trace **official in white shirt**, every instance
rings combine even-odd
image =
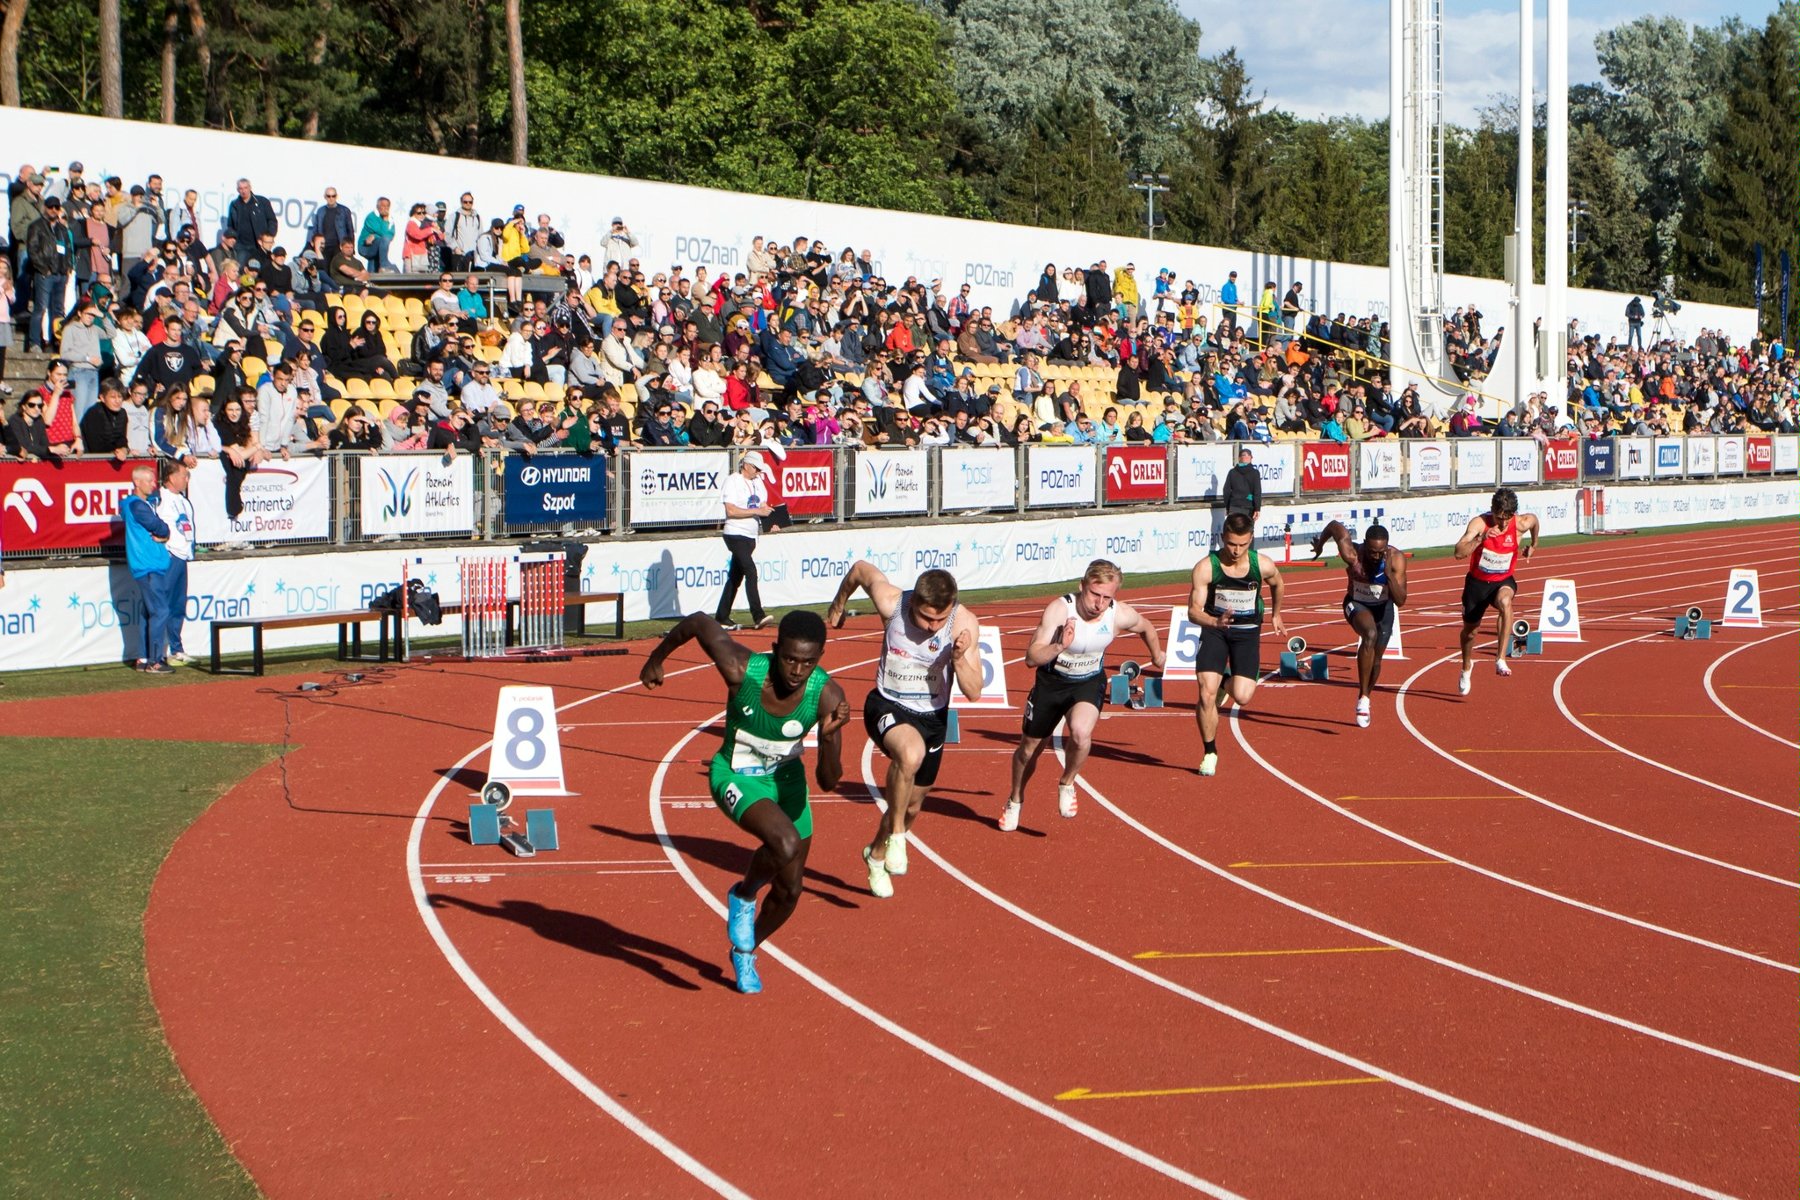
[[[182,633],[188,598],[188,568],[195,555],[196,532],[193,507],[188,497],[189,470],[180,460],[164,460],[161,466],[162,484],[153,498],[155,511],[168,526],[170,531],[166,544],[170,559],[164,586],[169,609],[168,626],[168,649],[164,661],[172,663],[184,663],[190,660],[184,651]]]
[[[766,614],[761,601],[758,575],[753,556],[763,517],[772,516],[767,481],[773,470],[761,451],[750,451],[740,460],[738,471],[725,482],[723,488],[724,525],[721,533],[732,561],[715,616],[720,626],[729,632],[742,628],[730,619],[740,584],[744,584],[755,628],[761,629],[774,623],[774,618]]]

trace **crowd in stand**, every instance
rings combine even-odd
[[[624,446],[989,446],[1448,436],[1793,431],[1798,384],[1793,360],[1779,342],[1735,345],[1722,335],[1636,345],[1573,337],[1567,397],[1538,396],[1492,421],[1476,397],[1501,344],[1471,307],[1445,320],[1446,362],[1468,397],[1448,402],[1437,386],[1389,386],[1387,327],[1376,318],[1309,313],[1301,284],[1265,283],[1240,297],[1235,271],[1213,305],[1168,269],[1141,283],[1135,265],[1046,266],[1032,288],[1000,309],[972,304],[968,285],[884,277],[869,253],[805,238],[756,237],[741,271],[645,267],[628,222],[615,217],[602,244],[577,254],[545,215],[483,218],[471,192],[448,204],[412,203],[402,223],[386,197],[359,219],[328,185],[298,254],[279,244],[274,208],[244,179],[221,222],[203,222],[196,193],[171,198],[161,180],[87,179],[78,161],[61,170],[21,166],[11,190],[8,253],[0,264],[0,365],[15,338],[58,355],[41,385],[9,400],[4,452],[28,460],[78,453],[221,460],[233,502],[241,474],[269,458],[328,451],[609,452]],[[381,295],[403,281],[430,295],[409,308]]]

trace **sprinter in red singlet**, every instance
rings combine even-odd
[[[1519,513],[1517,495],[1511,488],[1500,488],[1493,494],[1490,511],[1472,518],[1455,548],[1455,558],[1471,560],[1462,595],[1461,665],[1458,691],[1463,695],[1470,693],[1474,644],[1482,618],[1490,606],[1497,612],[1496,673],[1503,677],[1511,674],[1507,659],[1507,642],[1512,621],[1512,602],[1516,592],[1515,565],[1521,558],[1528,561],[1539,540],[1540,523],[1534,514]],[[1521,546],[1521,535],[1530,534],[1530,545]]]

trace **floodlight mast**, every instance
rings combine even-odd
[[[1389,329],[1393,377],[1389,383],[1396,391],[1413,382],[1427,387],[1432,379],[1445,375],[1443,326],[1444,226],[1444,136],[1442,30],[1442,0],[1390,0]]]

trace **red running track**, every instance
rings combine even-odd
[[[635,658],[524,666],[416,666],[304,700],[233,683],[185,689],[181,698],[280,740],[283,703],[292,708],[294,753],[230,793],[177,842],[145,923],[153,990],[178,1060],[238,1154],[270,1195],[824,1195],[856,1188],[923,1196],[1225,1192],[1246,1195],[1650,1194],[1791,1195],[1796,1187],[1795,818],[1671,773],[1669,767],[1791,809],[1794,751],[1722,714],[1704,685],[1775,734],[1794,732],[1793,644],[1781,629],[1717,631],[1712,642],[1636,641],[1741,566],[1760,567],[1771,623],[1796,613],[1793,525],[1559,547],[1530,564],[1519,609],[1531,616],[1545,575],[1579,581],[1586,637],[1454,696],[1456,563],[1415,561],[1403,660],[1387,664],[1371,730],[1353,727],[1349,686],[1266,684],[1224,742],[1220,776],[1199,781],[1190,683],[1163,712],[1108,712],[1076,821],[1058,819],[1041,770],[1019,835],[994,830],[1017,713],[970,715],[918,828],[912,870],[886,903],[867,896],[858,851],[875,820],[866,786],[819,799],[807,896],[763,961],[764,995],[731,992],[717,898],[747,859],[748,845],[703,796],[722,689],[709,667],[676,677],[652,699],[634,688]],[[552,682],[567,708],[563,744],[577,798],[557,802],[564,849],[525,863],[467,843],[460,816],[480,772],[494,694],[503,682]],[[1314,643],[1341,643],[1341,574],[1292,571],[1290,615]],[[872,675],[873,620],[834,638],[827,663],[859,701]],[[1017,602],[986,608],[1016,658],[1036,609]],[[72,730],[76,709],[14,705],[21,727]],[[1620,753],[1569,723],[1555,704],[1555,679],[1576,718],[1646,760]],[[857,782],[866,742],[854,722],[848,778]]]

